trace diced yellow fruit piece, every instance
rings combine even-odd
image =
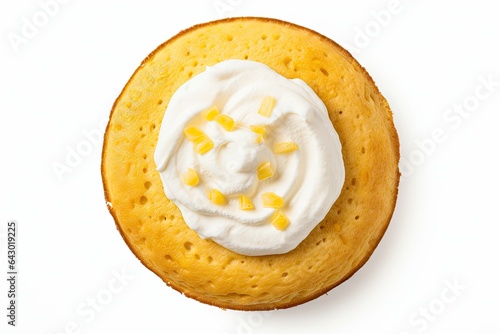
[[[290,222],[288,218],[284,213],[280,211],[276,211],[271,218],[271,222],[273,226],[277,229],[281,231],[284,231],[289,226]]]
[[[194,141],[198,140],[202,137],[206,136],[203,131],[202,131],[196,127],[192,126],[184,129],[184,134],[189,141]]]
[[[273,147],[274,153],[288,153],[293,151],[298,150],[298,145],[294,142],[281,142],[279,143],[275,143]]]
[[[215,189],[211,189],[208,193],[208,197],[210,201],[217,205],[222,205],[226,204],[226,200],[224,195],[218,190],[214,188]]]
[[[254,206],[250,198],[247,197],[243,195],[242,194],[239,198],[239,203],[241,211],[242,210],[253,210],[254,208]]]
[[[233,131],[235,126],[235,121],[229,116],[224,114],[220,114],[216,116],[215,117],[215,121],[221,125],[226,131]]]
[[[193,148],[195,152],[202,155],[206,153],[211,150],[214,146],[213,142],[208,136],[204,135],[203,136],[198,138],[194,143],[194,144]]]
[[[255,142],[255,143],[260,144],[264,141],[264,136],[261,134],[257,134],[257,136]]]
[[[215,106],[213,106],[207,109],[202,112],[202,115],[206,120],[211,121],[218,115],[219,115],[219,111],[217,107]]]
[[[249,127],[251,130],[252,131],[258,134],[260,134],[264,135],[266,130],[266,127],[263,125],[250,125]]]
[[[256,143],[259,144],[263,142],[264,140],[264,135],[266,130],[265,126],[261,125],[250,125],[250,129],[257,134]]]
[[[197,173],[194,169],[190,168],[188,168],[187,172],[183,174],[182,179],[183,183],[189,186],[196,186],[199,182],[199,178]]]
[[[257,174],[260,181],[262,181],[271,177],[274,175],[274,171],[273,167],[270,162],[263,162],[257,169]]]
[[[276,103],[276,99],[274,97],[270,96],[265,96],[262,101],[262,102],[258,111],[259,114],[266,117],[270,117],[270,114],[271,116],[273,110]]]
[[[283,198],[276,194],[272,192],[268,192],[266,193],[262,193],[261,196],[263,204],[264,207],[271,208],[279,208],[283,206],[284,202]]]

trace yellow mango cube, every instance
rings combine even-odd
[[[247,197],[243,195],[242,194],[239,198],[239,206],[241,210],[253,210],[254,208],[254,206],[250,198]]]
[[[276,99],[274,97],[270,96],[265,96],[262,101],[258,111],[259,114],[266,117],[270,117],[274,108],[276,103]]]
[[[195,152],[202,155],[206,153],[211,150],[214,146],[213,142],[208,136],[204,135],[203,136],[198,138],[194,143],[194,144],[193,148]]]
[[[251,131],[255,132],[255,133],[264,135],[266,130],[266,127],[263,125],[250,125],[249,127]]]
[[[257,174],[259,181],[262,181],[271,177],[274,175],[274,169],[270,162],[265,162],[261,164],[260,164],[258,168],[257,169]]]
[[[276,143],[273,145],[273,149],[274,153],[280,154],[281,153],[289,153],[298,150],[299,147],[298,146],[295,142],[278,142],[280,143]]]
[[[264,136],[260,134],[257,134],[257,139],[256,137],[255,143],[259,144],[263,143],[264,139]]]
[[[225,130],[229,132],[234,130],[235,126],[235,121],[229,116],[224,114],[220,114],[216,116],[215,117],[215,121],[222,126]]]
[[[183,174],[182,179],[183,183],[189,186],[196,186],[199,182],[199,177],[197,173],[194,169],[190,168],[188,168],[187,172]]]
[[[271,218],[271,222],[274,227],[279,230],[282,231],[286,230],[290,223],[289,219],[288,218],[284,213],[280,211],[276,211]]]
[[[221,114],[216,106],[213,106],[207,109],[202,112],[202,116],[208,121],[213,121],[217,115]]]
[[[279,208],[283,206],[284,202],[283,198],[276,194],[272,192],[261,193],[262,202],[264,207],[271,208]]]
[[[250,125],[249,127],[251,131],[255,132],[257,134],[256,143],[259,144],[263,142],[264,140],[264,136],[266,129],[266,127],[262,125]]]
[[[184,129],[184,134],[185,136],[188,140],[193,142],[201,138],[202,137],[206,136],[204,132],[198,128],[193,126],[191,126]]]
[[[211,202],[217,205],[222,205],[226,204],[226,199],[224,195],[218,190],[214,188],[215,189],[211,189],[208,193],[208,197]]]

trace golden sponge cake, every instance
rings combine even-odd
[[[221,20],[198,25],[183,31],[160,46],[147,57],[135,72],[114,104],[105,136],[102,158],[102,177],[108,207],[125,242],[142,263],[171,287],[198,301],[223,308],[243,310],[266,310],[291,307],[318,297],[349,278],[367,261],[385,232],[395,207],[399,181],[399,143],[389,106],[364,68],[345,50],[330,39],[304,27],[274,19],[246,17]],[[202,239],[186,225],[178,208],[166,196],[153,157],[163,115],[173,93],[184,83],[210,66],[227,59],[246,59],[262,62],[287,78],[300,78],[310,86],[326,105],[330,119],[341,140],[346,177],[340,196],[325,217],[299,246],[285,255],[247,256],[234,253],[210,240]]]

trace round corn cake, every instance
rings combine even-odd
[[[251,17],[242,17],[215,21],[197,25],[181,32],[161,45],[142,62],[114,103],[105,135],[101,168],[106,201],[118,229],[129,248],[143,264],[157,275],[169,286],[189,297],[204,303],[228,309],[247,310],[266,310],[292,307],[318,297],[349,278],[368,260],[384,234],[394,211],[399,183],[399,143],[390,108],[367,72],[347,51],[328,38],[307,28],[275,19]],[[177,206],[166,197],[154,159],[154,153],[163,116],[173,94],[184,83],[210,66],[229,59],[253,60],[265,64],[286,78],[299,78],[308,84],[325,104],[331,121],[340,138],[345,169],[345,181],[340,195],[326,216],[296,248],[285,254],[257,256],[248,256],[235,253],[208,239],[203,239],[187,226]]]

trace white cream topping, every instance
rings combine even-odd
[[[208,238],[237,253],[254,256],[285,253],[295,248],[326,215],[340,194],[344,181],[344,168],[339,138],[333,127],[324,103],[305,82],[299,79],[287,79],[265,65],[257,62],[238,60],[227,60],[210,67],[181,86],[172,96],[163,119],[154,158],[163,183],[166,196],[178,206],[187,225],[203,238]],[[192,125],[202,131],[214,142],[214,147],[204,154],[198,154],[193,149],[193,142],[187,139],[182,131]],[[202,112],[215,105],[221,114],[230,116],[236,123],[234,130],[228,132],[216,121],[209,121],[202,116]],[[272,192],[284,199],[284,205],[280,208],[268,208],[263,206],[262,193]],[[265,96],[272,96],[276,102],[269,118],[257,113]],[[264,162],[270,162],[275,175],[260,182],[256,169]],[[273,215],[278,210],[288,217],[289,223],[284,230],[277,229],[271,222]],[[194,186],[185,185],[182,176],[189,168],[196,170],[200,182]],[[274,143],[293,142],[299,149],[286,153],[273,153]],[[225,203],[218,205],[210,201],[207,194],[212,189],[218,189],[225,197]],[[240,195],[251,199],[254,209],[240,210]],[[250,129],[250,125],[265,126],[264,140],[259,143],[258,134]]]

